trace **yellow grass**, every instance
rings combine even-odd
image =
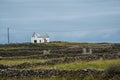
[[[103,60],[102,59],[98,60],[92,61],[85,62],[87,61],[79,61],[68,63],[58,64],[50,66],[51,65],[45,66],[35,66],[27,69],[38,69],[42,68],[49,69],[75,69],[73,70],[80,69],[85,69],[90,68],[101,69],[105,69],[109,67],[110,65],[119,64],[120,64],[120,59],[107,60]]]
[[[0,60],[0,64],[7,65],[11,65],[20,64],[26,62],[32,63],[41,62],[45,62],[47,60],[43,59],[17,59],[13,60]]]

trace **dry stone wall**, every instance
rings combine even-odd
[[[29,70],[25,70],[11,69],[0,69],[0,77],[21,77],[19,78],[26,77],[45,77],[60,76],[72,75],[75,76],[73,75],[77,76],[75,75],[81,76],[85,76],[91,74],[101,74],[105,71],[93,69],[87,69],[81,70],[83,69],[75,70],[66,70],[52,69],[43,69]]]
[[[0,69],[4,69],[13,68],[21,69],[30,67],[34,66],[38,66],[43,65],[41,66],[48,65],[53,65],[57,64],[68,63],[81,60],[84,61],[88,61],[97,60],[101,58],[106,59],[116,59],[120,58],[120,57],[119,53],[118,55],[115,54],[114,56],[113,54],[109,55],[105,54],[107,55],[104,55],[101,57],[94,55],[86,55],[75,57],[70,57],[62,58],[58,59],[60,58],[56,59],[52,59],[45,62],[29,63],[27,62],[20,64],[10,66],[6,65],[2,65],[1,63],[0,68]]]

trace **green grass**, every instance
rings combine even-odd
[[[49,69],[74,69],[72,70],[81,69],[93,68],[98,69],[105,69],[109,67],[111,65],[116,64],[120,64],[120,59],[106,60],[105,60],[99,59],[101,60],[89,61],[79,61],[68,63],[58,64],[54,65],[50,66],[52,65],[44,66],[36,66],[28,68],[29,69],[38,69],[42,68]]]
[[[86,43],[72,42],[63,42],[59,41],[61,42],[57,41],[59,42],[52,42],[45,44],[34,44],[30,43],[16,44],[12,44],[0,45],[0,50],[6,50],[4,51],[9,50],[16,50],[28,48],[34,47],[35,48],[49,48],[59,46],[75,46],[88,47],[109,47],[113,44],[108,43],[110,44],[104,44],[90,43]]]
[[[100,47],[107,47],[112,45],[110,44],[103,44],[91,43],[86,43],[74,42],[51,42],[53,43],[49,43],[49,45],[52,44],[59,46],[82,46],[86,47],[84,46],[89,47],[87,46],[92,47],[97,47],[95,46]]]
[[[100,60],[90,61],[79,61],[68,63],[59,64],[51,66],[50,65],[46,66],[39,66],[28,68],[26,69],[39,69],[41,68],[54,69],[52,68],[57,69],[70,69],[74,70],[79,69],[94,68],[99,69],[105,69],[109,68],[109,66],[116,64],[120,64],[120,59],[105,60],[101,59]],[[53,76],[49,78],[32,77],[16,78],[1,77],[0,76],[0,80],[104,80],[102,76],[101,78],[101,75],[95,75],[81,76],[76,75],[76,76],[67,75],[65,76],[61,76],[63,77],[57,76]],[[26,59],[26,61],[33,62],[35,62],[40,60],[32,59]],[[15,63],[15,62],[17,63],[21,61],[22,61],[22,60],[7,60],[9,61],[11,61]],[[1,60],[2,63],[5,63],[6,60]],[[110,80],[117,80],[115,79],[107,79]],[[23,61],[25,60],[23,58],[23,60]],[[14,63],[9,63],[12,64]]]
[[[0,50],[5,50],[3,51],[11,50],[15,50],[24,49],[25,47],[24,46],[22,47],[16,46],[18,47],[0,47]]]
[[[26,62],[32,63],[43,62],[48,61],[44,59],[16,59],[14,60],[0,60],[0,64],[7,65],[11,65],[20,64]]]

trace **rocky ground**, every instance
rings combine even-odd
[[[116,59],[120,59],[120,44],[102,43],[95,44],[85,43],[77,43],[59,42],[51,42],[53,43],[43,44],[33,44],[29,43],[23,44],[12,44],[0,45],[0,61],[1,59],[0,68],[0,76],[2,80],[5,77],[20,77],[18,78],[27,77],[38,77],[42,78],[60,76],[64,77],[67,76],[81,76],[96,75],[105,74],[107,69],[106,70],[102,69],[82,69],[80,68],[76,70],[72,70],[66,69],[67,70],[59,69],[53,69],[55,68],[47,69],[42,68],[36,69],[36,68],[34,69],[34,67],[39,66],[51,66],[60,64],[76,62],[81,61],[93,61],[102,59],[105,60]],[[42,59],[46,61],[42,62],[35,62],[37,61],[32,62],[24,61],[20,63],[10,64],[4,64],[4,62],[2,64],[2,61],[13,61],[14,63],[17,59],[19,63],[19,60],[35,60],[40,60]],[[115,72],[113,72],[117,75],[120,75],[120,69],[119,69]],[[86,50],[86,53],[83,53],[83,48],[87,49]],[[89,49],[93,50],[91,51],[93,52],[89,53]],[[112,75],[112,78],[116,76],[114,75]],[[29,69],[31,66],[33,69]],[[80,79],[75,79],[77,80],[81,79],[79,78]],[[106,80],[108,79],[106,78],[105,78]],[[118,76],[117,79],[119,78]],[[119,66],[119,63],[118,64]]]

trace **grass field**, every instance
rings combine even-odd
[[[40,68],[47,69],[73,69],[71,70],[82,69],[92,68],[97,69],[105,69],[109,67],[110,65],[119,64],[120,64],[120,59],[107,60],[99,59],[101,60],[89,61],[77,61],[69,63],[58,64],[54,65],[50,66],[52,65],[42,66],[36,66],[28,68],[29,69],[42,69]]]
[[[114,45],[116,44],[108,43],[84,43],[66,42],[61,42],[57,41],[59,42],[52,42],[45,44],[33,44],[29,43],[17,44],[10,44],[0,45],[0,57],[1,71],[3,71],[3,73],[0,73],[1,76],[1,74],[8,75],[4,73],[4,69],[17,69],[22,71],[29,70],[27,71],[31,70],[35,71],[35,69],[45,69],[50,70],[54,69],[61,70],[73,70],[73,71],[81,69],[89,69],[104,70],[102,71],[109,69],[110,66],[115,65],[120,65],[120,60],[119,55],[116,60],[114,57],[114,59],[109,56],[107,57],[110,57],[105,60],[104,59],[104,54],[118,54],[120,51],[120,44]],[[42,78],[44,77],[27,77],[29,76],[21,77],[11,77],[13,78],[8,77],[4,77],[0,76],[0,80],[107,80],[102,78],[102,74],[96,75],[94,74],[93,76],[92,74],[83,76],[79,76],[75,74],[71,76],[71,73],[70,75],[60,76],[53,76]],[[95,61],[89,61],[87,60],[86,56],[84,60],[80,59],[76,60],[76,53],[77,54],[82,54],[82,52],[80,52],[80,49],[85,47],[86,48],[93,48],[93,56],[95,55],[99,57],[93,60]],[[109,79],[109,77],[106,79],[108,80],[120,80],[119,74],[118,72],[116,77],[116,75]],[[62,61],[65,58],[69,58],[69,54],[70,56],[72,53],[72,56],[75,60],[71,60],[67,62]],[[44,50],[50,50],[52,55],[48,55],[41,52]],[[116,68],[110,68],[112,69],[110,70],[115,69],[117,70],[110,71],[111,73],[109,74],[117,74],[112,71],[120,72],[120,68],[117,69]],[[64,56],[60,57],[55,57],[58,56],[54,54],[61,54]],[[9,68],[1,68],[5,66],[3,65],[8,65]],[[25,63],[24,66],[18,64],[23,64],[21,63]],[[27,65],[26,62],[30,63],[30,65]],[[59,61],[57,64],[57,61],[61,60],[60,64]],[[52,64],[51,60],[52,61],[56,62],[54,63]],[[36,63],[39,63],[40,61],[40,64],[36,65]],[[46,63],[47,62],[51,63],[50,64],[46,64]],[[77,57],[81,56],[82,55],[77,55]],[[44,63],[45,63],[45,64],[41,64],[41,62]],[[97,53],[101,55],[96,55]],[[19,66],[15,67],[14,67],[15,66],[17,65]],[[20,67],[22,66],[23,68]],[[75,53],[74,51],[75,49]],[[44,58],[43,56],[44,54]],[[12,67],[10,66],[14,66]],[[8,73],[7,71],[6,73]],[[64,55],[65,54],[67,55]],[[43,57],[40,57],[41,56]],[[99,60],[96,60],[97,59]]]
[[[82,60],[68,63],[57,64],[53,65],[49,65],[41,66],[43,65],[36,66],[25,68],[26,69],[70,69],[74,70],[79,69],[85,69],[89,68],[100,69],[105,69],[109,67],[110,65],[119,64],[120,64],[120,59],[115,59],[107,60],[103,60],[101,57],[101,59],[93,61],[80,61]],[[0,60],[0,64],[7,65],[15,65],[27,62],[30,63],[47,62],[45,61],[52,60],[50,59],[16,59],[14,60]]]
[[[31,63],[44,62],[48,60],[42,59],[16,59],[14,60],[0,60],[0,64],[7,65],[12,65],[19,64],[27,62]]]

